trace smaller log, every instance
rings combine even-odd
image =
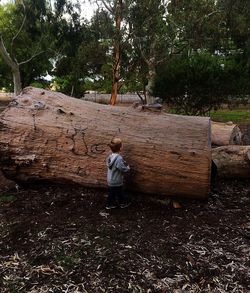
[[[219,177],[224,178],[250,179],[250,146],[245,146],[231,145],[229,146],[224,146],[212,149],[212,158],[215,163],[217,167],[217,173]]]
[[[162,105],[158,103],[156,104],[150,104],[142,105],[142,110],[146,110],[157,111],[161,111],[162,109]]]
[[[240,129],[237,125],[232,122],[223,123],[219,122],[212,122],[211,129],[212,145],[215,146],[237,145],[241,145],[242,143],[242,134]]]

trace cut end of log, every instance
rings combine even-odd
[[[212,149],[212,157],[215,162],[217,166],[218,176],[222,178],[227,178],[250,179],[250,146],[243,146],[232,145],[228,146],[224,146]]]
[[[241,145],[242,143],[242,134],[240,129],[237,125],[232,123],[231,121],[226,123],[216,122],[212,122],[212,145],[217,146],[236,145]]]

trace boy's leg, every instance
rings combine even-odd
[[[116,192],[115,187],[109,187],[108,197],[107,199],[106,208],[110,207],[113,208],[111,207],[115,207],[117,206],[116,201]]]
[[[117,190],[117,196],[118,202],[121,207],[126,206],[130,203],[129,202],[127,195],[125,194],[123,186],[119,186]]]

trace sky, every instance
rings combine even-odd
[[[83,17],[87,18],[89,21],[92,16],[94,11],[97,7],[96,5],[92,4],[91,5],[88,1],[87,3],[85,3],[81,5],[82,9],[82,11]]]

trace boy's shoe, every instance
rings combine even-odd
[[[126,208],[130,206],[131,204],[131,202],[129,202],[125,204],[121,204],[120,207],[121,208]]]
[[[106,210],[114,209],[118,207],[114,205],[111,205],[109,206],[104,207],[106,208]]]

